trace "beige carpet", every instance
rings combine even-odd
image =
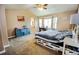
[[[35,43],[34,35],[32,34],[30,35],[21,37],[12,39],[10,39],[10,47],[6,48],[6,53],[2,54],[5,55],[58,55],[62,53],[59,53],[56,51],[51,50],[41,46]]]

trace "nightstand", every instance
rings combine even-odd
[[[79,42],[75,42],[73,38],[66,37],[64,40],[64,44],[63,51],[63,55],[79,55]]]
[[[42,31],[46,31],[46,28],[39,28],[39,32]]]

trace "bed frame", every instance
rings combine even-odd
[[[36,42],[38,44],[43,46],[52,50],[61,51],[62,53],[63,49],[63,46],[57,45],[57,43],[59,43],[63,45],[63,41],[58,42],[51,40],[46,39],[38,36],[35,36]]]

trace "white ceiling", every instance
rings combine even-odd
[[[35,8],[34,9],[35,5],[33,4],[16,4],[12,5],[14,4],[10,5],[12,4],[6,5],[8,4],[5,5],[6,9],[26,9],[27,12],[27,8],[28,9],[33,12],[36,16],[42,16],[54,13],[63,12],[72,10],[76,10],[78,6],[77,4],[48,4],[47,9],[48,10],[45,10],[41,11]]]

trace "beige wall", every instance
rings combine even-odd
[[[5,46],[9,44],[9,42],[8,42],[8,36],[7,36],[7,26],[6,27],[5,8],[4,5],[0,5],[0,49],[3,49],[3,46]],[[2,46],[2,45],[4,45]],[[2,47],[1,47],[2,46]]]
[[[1,52],[4,48],[3,47],[2,36],[1,30],[2,32],[1,27],[1,17],[0,20],[0,50]]]
[[[8,32],[8,36],[13,36],[14,34],[14,30],[16,27],[20,27],[24,24],[26,23],[24,22],[18,22],[17,20],[17,16],[24,16],[27,26],[31,26],[30,25],[29,21],[30,23],[29,19],[30,21],[32,16],[33,19],[35,16],[33,13],[27,10],[17,10],[11,9],[13,10],[6,10],[6,14],[7,26]]]
[[[70,29],[70,17],[69,16],[66,16],[62,17],[58,17],[57,29],[60,30],[66,30]]]
[[[70,11],[59,13],[47,15],[40,17],[38,18],[48,17],[49,16],[58,17],[57,29],[60,30],[70,29],[70,15],[77,13],[77,11],[75,10],[71,10],[73,11]]]
[[[3,43],[4,45],[8,45],[8,41],[7,28],[6,20],[5,13],[5,9],[4,5],[1,5],[0,12],[1,10],[0,14],[1,13],[0,15],[1,19],[1,23],[2,35]]]
[[[64,30],[69,29],[70,31],[70,16],[73,14],[78,13],[75,11],[67,11],[69,12],[64,12],[60,14],[58,14],[58,20],[57,29],[62,30]]]

